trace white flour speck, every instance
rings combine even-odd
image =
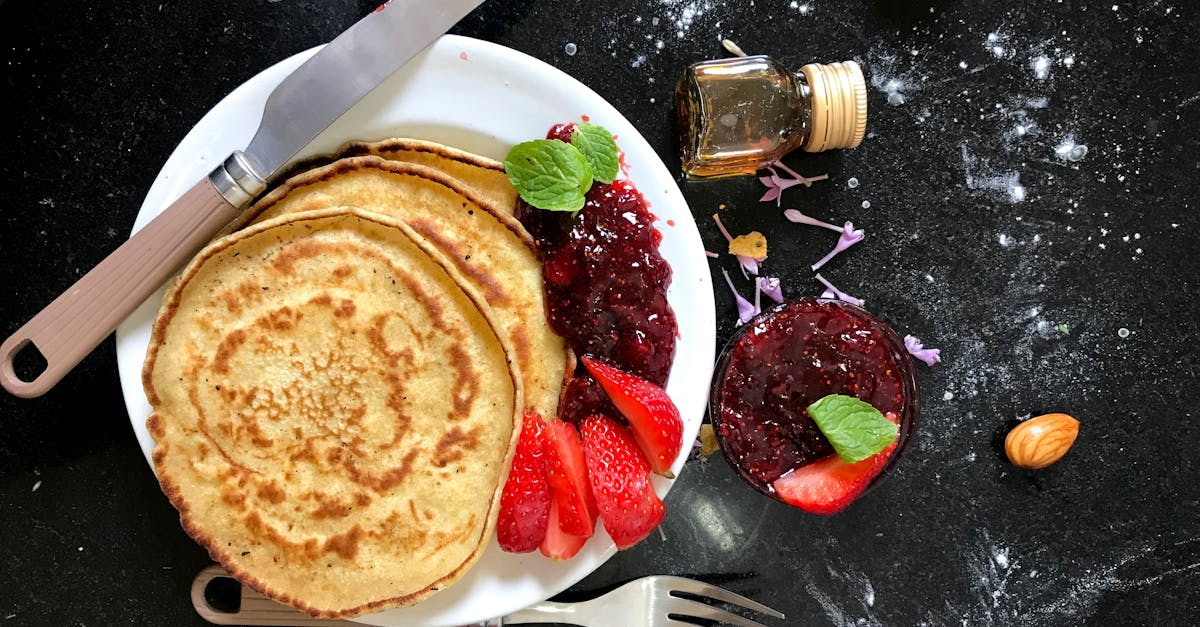
[[[31,492],[35,492],[39,490],[42,485],[42,481],[38,480],[33,484]]]
[[[943,396],[943,400],[948,401],[953,400],[954,396],[954,395],[951,391],[946,391]]]
[[[1031,68],[1033,69],[1035,77],[1039,80],[1044,80],[1048,78],[1050,74],[1050,68],[1051,60],[1042,54],[1031,61]]]
[[[1073,136],[1066,136],[1055,149],[1056,156],[1067,161],[1074,162],[1081,161],[1088,153],[1088,146],[1076,143]]]
[[[1009,235],[1001,232],[998,236],[998,243],[1003,247],[1008,248],[1013,246],[1015,242],[1014,238]]]

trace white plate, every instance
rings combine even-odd
[[[667,390],[684,415],[684,452],[673,468],[678,474],[702,419],[713,364],[715,336],[713,294],[702,244],[695,223],[671,174],[638,131],[600,96],[566,74],[538,60],[502,46],[448,34],[438,41],[381,85],[311,143],[298,158],[332,152],[347,140],[371,140],[400,136],[432,140],[502,160],[511,145],[544,135],[554,123],[579,120],[583,115],[613,131],[626,155],[630,177],[650,203],[663,235],[661,250],[675,274],[667,296],[679,320],[680,339]],[[379,625],[461,625],[509,613],[553,596],[585,577],[615,553],[614,544],[600,529],[575,559],[556,564],[537,553],[517,555],[501,552],[495,540],[476,565],[458,584],[413,607],[394,609],[358,618],[361,622]],[[257,127],[265,101],[275,86],[318,49],[312,49],[280,62],[237,88],[203,117],[169,157],[147,195],[134,226],[135,233],[230,153],[247,145]],[[162,294],[154,295],[117,330],[117,352],[123,393],[134,430],[149,461],[153,443],[144,424],[150,412],[141,383],[141,369]],[[655,487],[661,496],[669,490],[671,482],[655,476]]]

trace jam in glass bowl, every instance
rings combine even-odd
[[[895,467],[916,427],[919,404],[919,389],[912,362],[900,337],[889,326],[862,308],[838,300],[805,298],[790,301],[767,310],[740,327],[726,345],[717,361],[708,409],[723,455],[743,480],[759,492],[782,501],[772,486],[775,480],[793,470],[836,453],[805,409],[815,401],[832,393],[858,397],[885,414],[894,413],[899,423],[898,442],[882,471],[870,483],[876,485]]]

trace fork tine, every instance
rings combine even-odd
[[[704,582],[675,576],[657,576],[656,579],[665,584],[673,591],[677,591],[695,595],[709,597],[721,601],[749,609],[781,619],[786,618],[783,613],[743,596]]]
[[[695,618],[712,620],[740,627],[767,627],[762,624],[714,606],[684,598],[673,597],[663,604],[669,617],[673,614],[689,618]]]

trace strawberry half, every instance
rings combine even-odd
[[[650,467],[629,430],[603,415],[594,415],[585,419],[580,426],[589,479],[604,526],[619,549],[628,548],[643,539],[662,521],[665,512],[663,503],[654,491],[650,481]]]
[[[497,539],[500,546],[505,552],[524,553],[536,550],[546,535],[551,502],[551,494],[545,466],[544,423],[540,415],[535,412],[527,411],[524,416],[510,471],[501,496],[497,527]]]
[[[774,481],[772,485],[776,493],[788,504],[811,513],[829,515],[842,511],[863,493],[873,478],[881,472],[895,448],[899,438],[880,452],[857,463],[848,463],[835,454],[794,470]],[[890,412],[884,416],[893,422],[897,422],[896,416]]]
[[[575,556],[584,545],[588,538],[569,534],[563,531],[560,525],[559,513],[557,501],[552,500],[549,509],[548,525],[544,537],[539,546],[539,550],[544,556],[557,561],[567,560]]]
[[[579,433],[573,424],[556,419],[546,423],[546,470],[553,498],[556,503],[560,526],[563,531],[571,535],[589,538],[594,532],[594,526],[598,511],[588,483],[583,449]]]
[[[682,446],[682,422],[679,411],[663,389],[651,382],[588,357],[584,356],[582,360],[587,369],[598,382],[614,405],[628,421],[635,439],[655,473],[673,477],[670,469]]]

